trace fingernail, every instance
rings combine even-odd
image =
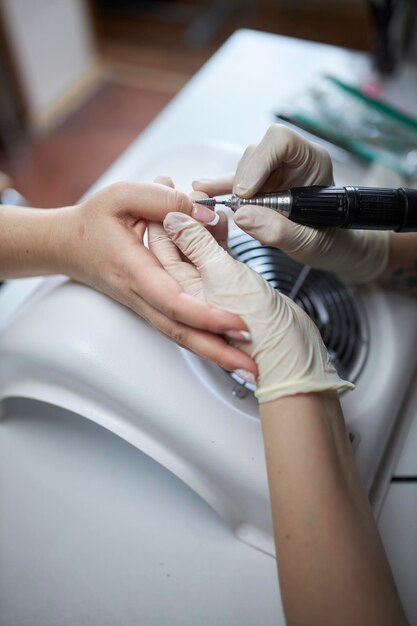
[[[173,185],[173,181],[171,177],[163,175],[159,175],[154,179],[154,183],[165,185],[169,185],[167,186]]]
[[[188,225],[195,224],[194,220],[189,216],[183,213],[177,212],[172,212],[167,214],[164,220],[163,224],[165,231],[169,234],[174,234],[179,232]]]
[[[231,330],[224,332],[225,336],[229,338],[234,340],[241,341],[250,342],[252,339],[250,332],[241,330]]]
[[[192,185],[194,188],[194,185],[208,185],[213,183],[214,181],[213,179],[205,178],[201,179],[199,179],[192,181]]]
[[[219,220],[219,215],[204,205],[194,204],[192,209],[191,216],[198,221],[202,222],[208,225],[213,226],[217,224]]]
[[[236,185],[236,191],[239,192],[244,193],[248,191],[249,187],[244,185],[245,184],[240,183]]]
[[[246,382],[252,384],[256,384],[256,380],[253,374],[245,370],[241,369],[238,369],[234,371],[235,374]]]

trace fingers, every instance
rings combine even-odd
[[[153,182],[156,184],[160,184],[174,189],[175,187],[174,183],[171,177],[163,175],[160,175],[155,178]]]
[[[246,149],[243,155],[238,164],[235,176],[233,188],[233,192],[238,195],[244,197],[248,196],[248,193],[247,185],[246,178],[247,180],[247,173],[252,157],[257,151],[257,145],[249,145]],[[253,195],[251,192],[249,195]]]
[[[164,228],[168,235],[175,243],[184,255],[200,270],[208,263],[217,260],[224,259],[225,263],[230,258],[209,232],[200,224],[191,218],[180,213],[172,213],[165,218],[164,223]]]
[[[193,207],[191,199],[184,193],[163,184],[155,184],[124,182],[114,184],[99,192],[86,201],[91,205],[95,205],[99,211],[117,212],[121,216],[129,215],[133,221],[140,217],[155,221],[162,221],[168,212],[180,212],[190,215]]]
[[[275,172],[276,191],[289,186],[320,184],[332,184],[332,167],[331,160],[327,152],[319,146],[311,143],[297,133],[282,125],[277,124],[270,127],[261,141],[256,147],[250,147],[242,158],[236,173],[234,189],[235,193],[243,197],[250,197],[263,188],[266,181]]]
[[[190,199],[194,201],[200,200],[201,199],[205,199],[209,197],[208,194],[202,191],[198,191],[194,190],[189,195]]]
[[[218,223],[213,226],[208,226],[208,229],[219,244],[223,249],[228,250],[228,222],[226,214],[220,210],[215,212],[218,217]],[[206,193],[199,191],[194,191],[190,193],[190,199],[195,200],[203,199],[208,197]]]
[[[165,269],[169,270],[182,260],[179,250],[174,243],[170,240],[161,223],[159,222],[149,222],[148,227],[148,241],[149,249],[161,263]]]
[[[196,267],[185,258],[175,244],[168,236],[163,227],[160,223],[153,222],[149,224],[148,235],[149,249],[160,262],[166,271],[181,287],[184,292],[197,298],[204,301],[204,298],[200,274]]]
[[[201,358],[215,362],[221,367],[229,371],[244,370],[253,374],[256,380],[258,374],[256,364],[250,356],[229,344],[220,336],[201,330],[195,329],[170,319],[147,303],[142,298],[138,298],[129,303],[130,308],[148,321],[158,330],[180,346],[186,348]]]
[[[285,217],[267,208],[249,205],[246,205],[236,211],[234,218],[236,224],[243,230],[262,243],[277,247],[289,254],[295,254],[304,248],[308,249],[309,245],[315,237],[317,232],[314,229],[296,224]]]
[[[151,251],[167,270],[181,261],[181,256],[179,250],[169,238],[160,222],[149,222],[148,229],[148,244]],[[164,185],[171,188],[174,188],[174,182],[169,176],[159,176],[154,179],[154,183]]]
[[[215,180],[205,179],[198,180],[193,182],[193,190],[202,191],[212,196],[230,193],[232,187],[234,193],[244,198],[248,198],[261,191],[278,191],[289,187],[318,184],[323,185],[333,184],[333,174],[330,156],[321,146],[311,143],[302,136],[283,125],[276,124],[270,127],[258,145],[252,145],[248,147],[239,162],[234,177],[229,175]]]
[[[249,149],[247,156],[243,158],[236,174],[235,187],[236,193],[244,197],[249,197],[261,189],[273,170],[279,168],[281,164],[289,165],[295,167],[299,166],[304,158],[305,150],[304,141],[300,136],[284,126],[280,125],[274,125],[270,127],[261,141],[255,148]]]
[[[215,226],[207,228],[216,240],[219,245],[225,250],[228,251],[228,220],[226,214],[220,210],[216,213],[219,217],[219,222]]]
[[[165,270],[150,250],[143,247],[138,248],[134,247],[134,255],[125,262],[129,266],[127,271],[130,277],[132,295],[142,298],[154,308],[158,310],[171,320],[180,322],[189,326],[210,331],[219,334],[224,334],[231,330],[247,330],[247,326],[239,316],[218,309],[185,293],[177,282]],[[190,218],[188,218],[210,237],[219,250],[223,252],[209,233],[199,224]],[[147,268],[139,276],[137,271],[138,267]]]
[[[195,191],[200,191],[206,194],[211,197],[231,193],[233,185],[234,177],[234,173],[230,173],[220,177],[216,179],[200,179],[192,182],[192,186]]]

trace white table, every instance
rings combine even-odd
[[[158,164],[168,162],[173,155],[200,146],[202,153],[224,145],[226,151],[232,146],[244,147],[259,140],[274,120],[274,113],[283,101],[313,81],[322,73],[332,73],[351,82],[355,79],[359,82],[370,73],[369,61],[365,55],[333,47],[244,30],[234,34],[144,132],[97,182],[91,192],[118,180],[136,180],[139,172],[146,172],[150,179],[154,173],[171,173],[154,171]],[[415,482],[402,483],[396,482],[391,485],[380,521],[380,526],[384,541],[411,623],[417,623],[414,583],[417,578],[417,487]],[[417,70],[409,66],[404,68],[400,76],[386,85],[386,97],[392,102],[416,114],[417,90]],[[415,419],[395,473],[399,476],[417,476],[417,419]],[[7,286],[11,311],[22,294],[38,281],[24,281]],[[229,623],[247,624],[241,616],[230,616]],[[133,623],[126,618],[125,624],[134,623],[135,610],[133,601],[129,609]],[[101,618],[101,623],[119,623]],[[203,158],[201,176],[206,175]],[[0,314],[4,318],[8,313],[4,307]]]

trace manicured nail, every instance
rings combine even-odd
[[[224,335],[230,339],[231,339],[239,341],[249,342],[252,340],[251,335],[248,331],[235,330],[225,331]]]
[[[194,185],[200,186],[201,185],[209,185],[213,183],[214,181],[213,179],[205,178],[201,179],[199,179],[192,181],[192,185],[194,188]]]
[[[241,369],[238,369],[234,371],[235,374],[246,382],[252,384],[256,384],[256,380],[253,374],[245,370]]]
[[[210,226],[213,226],[217,224],[220,218],[219,215],[204,205],[194,204],[192,209],[191,216],[198,221],[202,222]]]
[[[154,183],[160,184],[168,186],[173,186],[173,181],[171,177],[163,175],[159,175],[154,179]]]

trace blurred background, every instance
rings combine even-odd
[[[0,0],[0,170],[9,175],[14,185],[34,206],[49,207],[74,203],[157,114],[228,37],[238,28],[250,28],[369,52],[373,56],[375,68],[382,75],[400,71],[402,57],[416,58],[415,0],[215,0]]]

